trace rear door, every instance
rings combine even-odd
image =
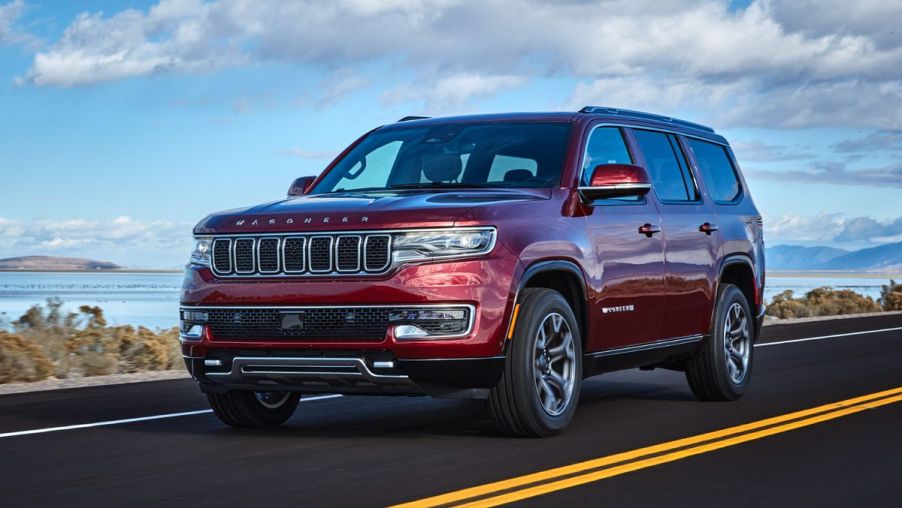
[[[660,217],[654,201],[644,198],[634,199],[623,198],[598,200],[587,218],[589,234],[595,262],[595,272],[591,274],[596,290],[591,312],[600,332],[598,337],[591,337],[590,350],[609,349],[659,340],[662,333],[661,313],[665,302],[664,261],[664,242],[660,233],[644,234],[639,231],[642,226],[649,225],[652,230],[660,230]],[[623,129],[611,126],[597,126],[590,132],[583,160],[580,185],[586,185],[596,165],[615,163],[635,163],[636,156],[628,150]]]
[[[687,149],[679,135],[649,130],[633,129],[631,133],[639,148],[653,183],[652,199],[656,201],[661,214],[663,238],[665,243],[666,298],[663,314],[663,338],[672,339],[707,333],[713,301],[717,230],[713,209],[703,198],[686,154]]]

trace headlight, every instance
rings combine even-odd
[[[393,253],[395,261],[425,260],[483,255],[491,251],[494,246],[496,232],[494,228],[481,228],[465,229],[458,229],[423,231],[413,231],[396,234],[393,239]]]
[[[208,237],[195,237],[194,247],[191,254],[190,261],[192,263],[207,266],[211,265],[212,238]]]

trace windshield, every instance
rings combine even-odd
[[[374,131],[335,165],[312,190],[311,194],[361,190],[488,187],[497,188],[546,188],[560,185],[561,173],[569,129],[568,123],[494,123],[449,124],[424,127],[394,128]]]

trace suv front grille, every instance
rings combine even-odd
[[[256,308],[234,308],[222,307],[193,310],[183,306],[181,316],[183,329],[197,323],[208,327],[213,341],[244,340],[346,340],[381,341],[385,338],[390,326],[408,321],[399,321],[401,316],[431,308],[450,308],[466,311],[462,321],[450,321],[427,317],[416,321],[416,325],[434,334],[456,336],[470,331],[472,326],[472,307],[444,306],[309,307],[289,308],[270,307]]]
[[[273,276],[375,274],[385,272],[391,265],[391,236],[383,233],[371,234],[339,234],[279,235],[260,237],[216,237],[213,242],[212,269],[216,275],[226,277],[259,276]]]

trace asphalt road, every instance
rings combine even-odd
[[[585,383],[577,416],[567,433],[551,439],[517,439],[498,435],[481,402],[387,397],[334,397],[305,401],[287,426],[270,431],[228,429],[206,410],[206,401],[190,380],[169,381],[0,396],[0,506],[244,505],[295,506],[381,506],[410,501],[651,446],[890,389],[902,387],[902,315],[767,327],[759,344],[752,387],[744,399],[731,403],[695,402],[681,373],[666,371],[629,371],[596,377]],[[901,506],[899,484],[902,479],[902,404],[885,398],[868,408],[798,428],[646,467],[523,499],[525,505],[615,506],[686,505],[705,506]],[[22,431],[162,415],[171,417],[22,435]],[[783,341],[865,331],[859,334],[778,344]]]

